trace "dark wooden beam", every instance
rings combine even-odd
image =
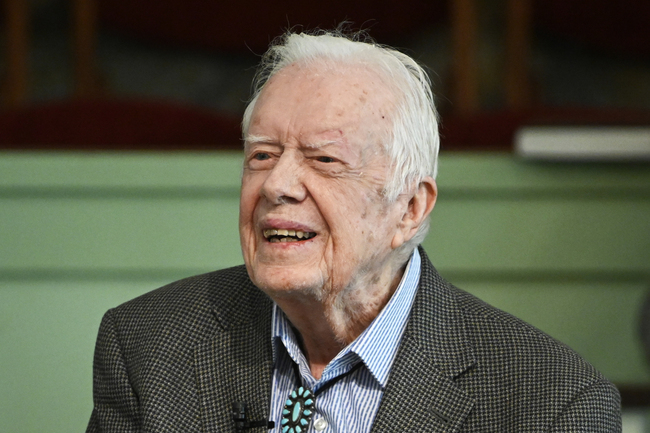
[[[505,78],[504,88],[507,108],[514,110],[530,107],[532,100],[531,94],[530,69],[532,12],[532,0],[508,0],[507,6]]]
[[[74,60],[74,68],[75,96],[85,98],[95,96],[100,93],[101,88],[98,70],[96,64],[95,53],[97,26],[97,0],[73,0],[71,3],[73,28],[72,40]]]
[[[477,112],[479,107],[478,69],[477,60],[477,42],[478,26],[476,0],[450,0],[449,4],[451,17],[452,41],[452,93],[451,100],[453,113],[457,115],[468,115]]]
[[[5,107],[14,108],[23,105],[27,97],[28,78],[29,22],[29,9],[27,0],[4,0],[5,36],[6,67],[4,79],[2,85],[2,97]]]

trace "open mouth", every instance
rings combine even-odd
[[[304,241],[312,238],[316,236],[316,232],[308,232],[292,230],[282,229],[267,229],[262,232],[264,236],[270,243],[281,242],[295,242]]]

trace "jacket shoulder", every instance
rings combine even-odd
[[[104,322],[109,321],[127,347],[132,341],[136,346],[145,341],[154,341],[158,338],[173,335],[182,340],[184,344],[192,344],[200,339],[213,334],[216,329],[226,329],[238,323],[243,323],[257,317],[271,305],[271,301],[251,283],[244,266],[235,267],[190,277],[171,283],[126,302],[108,311],[104,318]]]
[[[418,340],[420,347],[424,347],[438,369],[451,378],[456,385],[475,401],[473,414],[468,424],[475,428],[486,425],[486,420],[492,420],[496,431],[503,431],[514,422],[520,426],[520,431],[552,431],[549,426],[562,425],[564,418],[590,420],[590,427],[578,431],[620,431],[620,397],[618,391],[597,369],[571,348],[528,323],[483,301],[448,282],[439,275],[428,260],[423,260],[419,300],[414,306],[418,318],[415,329],[425,337]],[[591,429],[593,422],[613,427],[610,429]],[[571,428],[557,431],[577,431],[570,422]]]
[[[463,316],[468,335],[476,352],[477,356],[491,358],[497,363],[504,362],[503,368],[514,368],[520,366],[527,369],[538,368],[541,372],[544,368],[554,372],[563,373],[562,377],[570,376],[588,381],[599,380],[603,379],[602,375],[588,362],[570,347],[532,325],[510,314],[491,305],[468,293],[450,284],[448,284],[458,302],[459,307],[463,312]]]
[[[496,308],[461,290],[451,286],[462,310],[468,337],[473,348],[476,361],[475,367],[457,380],[466,390],[481,387],[484,391],[482,402],[488,401],[492,411],[508,411],[531,431],[549,425],[573,425],[570,421],[574,417],[582,417],[607,427],[603,431],[620,431],[620,397],[617,389],[593,366],[570,347],[517,317]],[[479,403],[478,412],[485,408]],[[539,413],[535,418],[531,413]]]
[[[239,306],[251,305],[257,299],[261,300],[265,298],[264,294],[254,286],[248,277],[245,267],[243,265],[185,278],[151,291],[118,306],[111,310],[114,317],[131,317],[148,318],[152,320],[157,317],[162,320],[173,321],[180,316],[192,317],[198,315],[214,313],[223,320],[234,319],[227,314],[230,306],[236,302]]]

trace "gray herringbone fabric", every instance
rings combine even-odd
[[[372,432],[621,432],[620,400],[617,390],[590,365],[570,349],[527,324],[486,304],[449,284],[438,275],[422,249],[423,264],[419,290]],[[249,420],[268,419],[272,376],[270,327],[271,301],[249,281],[245,267],[241,266],[183,280],[144,295],[107,312],[100,327],[94,362],[94,408],[87,432],[234,432],[230,405],[236,401],[248,403]],[[249,430],[263,432],[264,427]]]

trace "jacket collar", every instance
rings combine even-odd
[[[455,380],[475,364],[473,349],[468,341],[463,314],[448,283],[441,278],[429,260],[421,247],[422,267],[420,282],[409,321],[394,364],[389,381],[371,432],[400,431],[450,432],[458,430],[473,407],[475,401],[456,385]]]

